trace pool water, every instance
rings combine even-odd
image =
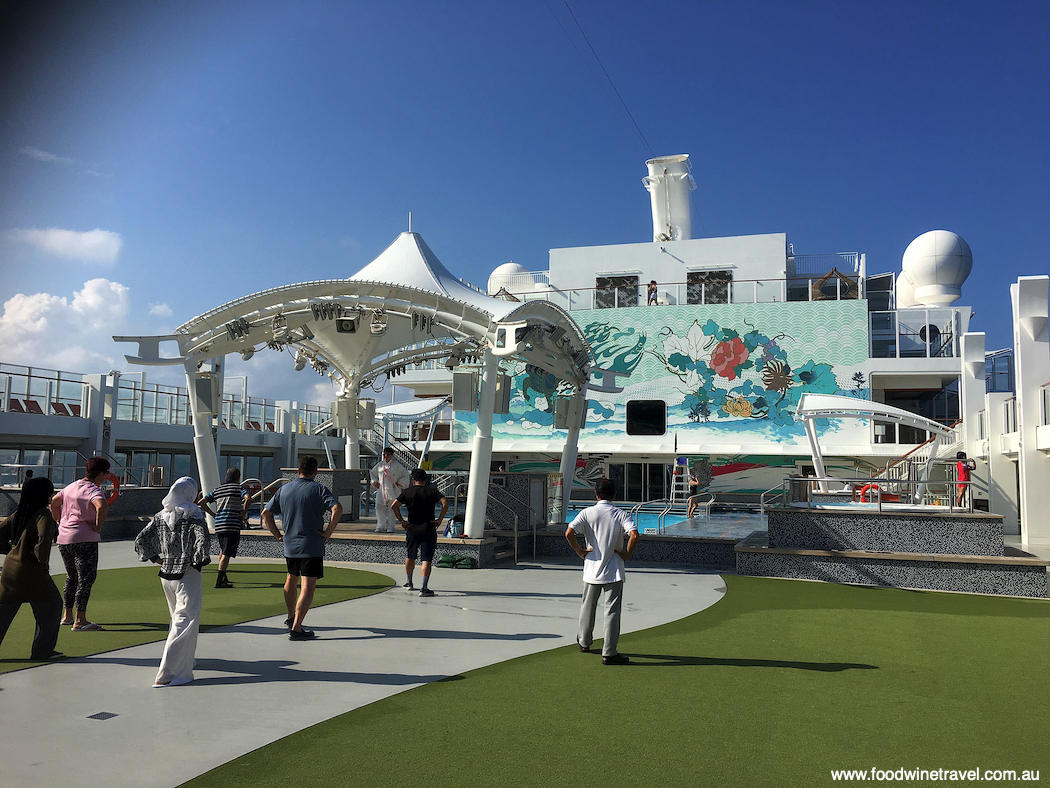
[[[722,538],[743,539],[756,530],[766,530],[767,524],[765,515],[757,512],[743,512],[724,511],[712,513],[709,518],[701,513],[688,520],[680,513],[670,513],[663,519],[664,527],[661,535],[659,528],[659,513],[640,513],[634,517],[639,531],[642,535],[660,535],[700,538]],[[569,520],[577,514],[579,509],[569,511]]]

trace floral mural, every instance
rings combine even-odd
[[[781,342],[791,339],[786,333],[779,333],[771,337],[746,324],[742,328],[719,325],[713,318],[702,322],[694,320],[682,334],[669,327],[664,328],[662,348],[652,351],[667,371],[677,379],[677,386],[685,396],[683,404],[693,422],[707,422],[714,418],[740,418],[763,419],[777,425],[788,425],[794,422],[795,408],[803,392],[840,394],[832,365],[810,359],[793,369]]]
[[[735,433],[754,431],[756,440],[787,440],[793,443],[803,432],[795,413],[799,400],[804,393],[848,394],[866,399],[869,394],[861,367],[867,356],[867,315],[863,300],[846,302],[794,303],[606,309],[573,313],[591,346],[598,368],[631,375],[619,380],[626,390],[619,395],[596,394],[589,398],[586,433],[610,435],[625,434],[625,402],[636,399],[663,399],[667,404],[667,429],[686,434],[693,430],[730,429]],[[559,382],[545,371],[521,364],[506,371],[514,378],[510,413],[495,418],[494,437],[549,436],[553,429],[553,410]],[[457,414],[457,418],[468,431],[474,414]]]

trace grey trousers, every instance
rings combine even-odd
[[[622,580],[613,583],[601,584],[585,583],[579,621],[578,642],[588,648],[592,645],[597,603],[601,593],[605,592],[605,608],[604,639],[602,653],[603,657],[616,655],[619,635],[623,585]]]

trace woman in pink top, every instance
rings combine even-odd
[[[64,615],[61,624],[72,625],[73,631],[95,631],[103,629],[100,625],[92,623],[87,619],[86,611],[91,589],[96,577],[99,553],[100,531],[108,513],[108,501],[99,486],[111,470],[109,461],[99,456],[87,460],[85,478],[67,486],[52,498],[50,508],[55,520],[59,523],[58,546],[66,568],[67,577],[63,591]]]

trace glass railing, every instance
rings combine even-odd
[[[117,400],[115,414],[116,420],[156,424],[186,425],[190,423],[189,400],[185,389],[167,385],[144,383],[132,379],[120,378],[117,387]]]
[[[1012,397],[1003,402],[1003,435],[1013,433],[1018,431],[1017,407],[1016,397]]]
[[[833,277],[824,281],[824,277],[785,279],[657,283],[657,305],[698,305],[843,300],[854,300],[858,298],[858,277]],[[518,292],[513,295],[524,301],[544,300],[571,311],[642,306],[647,304],[647,283],[638,284],[564,290],[544,288],[529,292]]]
[[[0,363],[0,409],[7,412],[65,416],[83,418],[87,415],[88,386],[83,381],[83,375],[61,371]]]
[[[929,309],[918,308],[875,312],[869,313],[869,357],[874,358],[945,358],[958,356],[957,310],[949,308]]]

